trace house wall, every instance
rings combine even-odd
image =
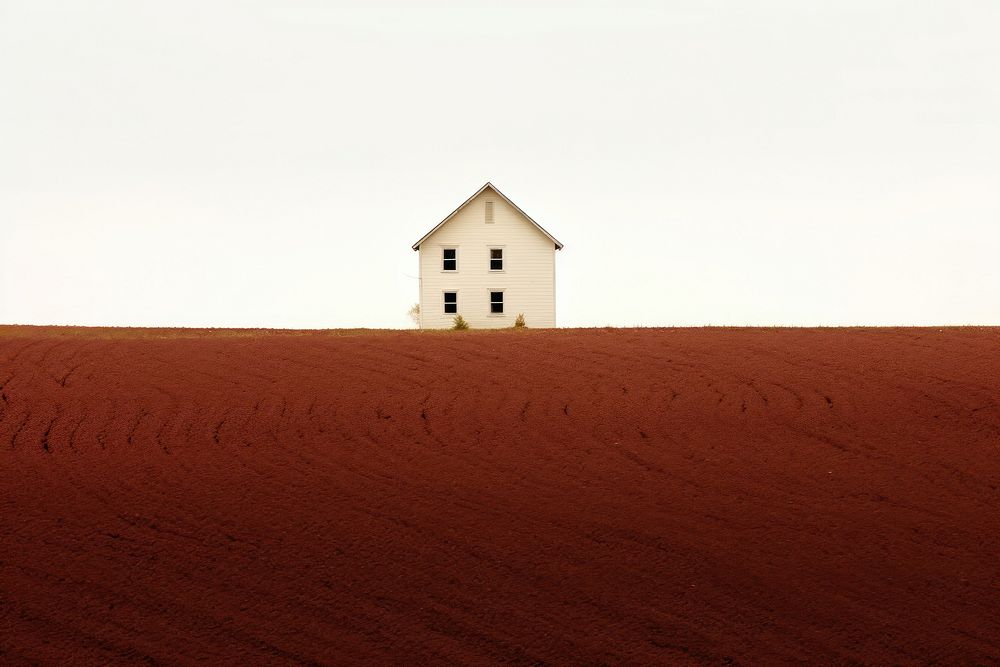
[[[450,328],[455,315],[444,313],[443,292],[458,291],[458,311],[473,328],[502,328],[512,326],[519,312],[524,314],[527,327],[555,327],[555,250],[553,242],[491,189],[487,188],[437,231],[425,240],[419,249],[420,263],[420,282],[421,328]],[[442,252],[446,246],[458,249],[458,271],[443,272]],[[504,272],[489,271],[490,247],[501,247],[504,251]],[[503,315],[490,314],[490,294],[491,290],[503,290],[505,306]],[[485,223],[485,201],[493,201],[494,223]]]

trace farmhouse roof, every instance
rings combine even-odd
[[[524,217],[529,222],[533,225],[554,244],[556,249],[561,250],[564,245],[554,237],[493,185],[489,181],[471,196],[450,214],[416,242],[412,247],[413,250],[417,251],[422,243],[455,216],[474,199],[488,188],[492,190]]]

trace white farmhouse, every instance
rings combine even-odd
[[[452,327],[455,314],[460,314],[474,328],[500,328],[512,326],[519,313],[524,315],[527,327],[555,327],[555,252],[564,246],[490,183],[486,184],[412,246],[419,254],[420,294],[420,327],[426,329]]]

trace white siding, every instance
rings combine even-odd
[[[444,291],[458,291],[458,311],[473,328],[500,328],[512,326],[519,312],[524,314],[527,327],[555,327],[555,248],[553,242],[489,187],[420,244],[421,328],[450,328],[454,315],[444,313]],[[442,250],[447,247],[458,248],[458,271],[443,271]],[[490,314],[490,290],[504,290],[504,314]],[[490,272],[490,248],[503,247],[504,271]],[[493,224],[486,223],[485,201],[493,201]]]

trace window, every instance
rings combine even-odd
[[[485,221],[488,225],[494,223],[494,216],[493,201],[485,201]]]
[[[503,271],[503,249],[499,248],[490,248],[490,271]]]
[[[504,291],[490,291],[490,312],[494,314],[502,314],[504,311]]]
[[[444,292],[444,314],[457,314],[457,292]]]
[[[457,271],[457,248],[443,248],[443,271]]]

